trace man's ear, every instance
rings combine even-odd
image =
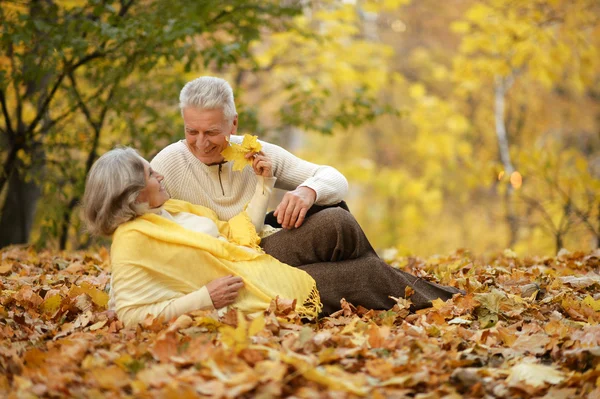
[[[238,116],[237,113],[233,119],[232,124],[232,128],[230,134],[234,134],[233,135],[237,134],[238,122]]]

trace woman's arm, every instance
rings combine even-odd
[[[248,154],[248,158],[252,157],[252,167],[257,177],[257,184],[254,195],[248,205],[246,211],[250,217],[257,233],[262,231],[269,199],[272,193],[277,178],[273,176],[272,163],[269,157],[261,152]]]
[[[243,286],[243,280],[239,277],[230,275],[213,280],[205,286],[197,290],[177,298],[144,305],[134,306],[128,306],[119,310],[117,298],[117,312],[118,316],[126,326],[134,326],[145,319],[148,313],[156,317],[161,316],[167,321],[173,318],[192,311],[204,309],[218,309],[233,303],[237,297],[239,291]],[[114,294],[118,298],[118,291]]]
[[[214,307],[206,285],[200,289],[175,299],[167,300],[145,305],[133,306],[118,310],[117,314],[120,320],[128,327],[134,326],[138,323],[142,322],[149,314],[155,317],[161,316],[167,321],[173,318],[195,310],[208,309],[214,309]]]
[[[269,177],[257,176],[257,185],[253,196],[246,209],[246,211],[250,217],[253,224],[258,234],[262,231],[269,199],[273,191],[274,186],[277,179],[274,177]]]

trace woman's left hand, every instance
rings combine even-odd
[[[248,153],[245,158],[252,159],[252,166],[256,175],[266,177],[273,177],[272,167],[272,163],[269,157],[262,151],[256,153]]]

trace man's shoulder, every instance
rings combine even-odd
[[[185,161],[185,151],[187,150],[185,145],[184,140],[180,140],[169,145],[160,151],[150,162],[153,168],[157,168],[156,169],[168,167],[171,165],[179,164]],[[164,172],[158,170],[162,173]]]

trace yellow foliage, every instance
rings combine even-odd
[[[584,298],[583,303],[583,304],[587,305],[597,312],[600,311],[600,300],[596,300],[594,299],[589,295],[588,295]]]
[[[224,325],[219,328],[219,331],[221,335],[221,341],[227,346],[233,349],[237,353],[247,348],[251,342],[251,338],[264,329],[265,325],[265,320],[263,315],[256,316],[249,324],[242,312],[237,312],[237,327],[234,328],[228,325]]]
[[[106,308],[108,304],[109,298],[108,294],[94,287],[90,284],[84,281],[81,285],[77,286],[73,286],[70,291],[70,296],[76,296],[82,294],[87,294],[92,300],[98,306]]]
[[[51,315],[53,314],[60,308],[62,300],[61,296],[57,294],[45,299],[41,306],[42,311]]]
[[[261,152],[262,146],[258,141],[257,136],[245,134],[243,138],[243,142],[241,144],[231,143],[221,153],[226,161],[233,161],[232,171],[238,171],[242,170],[247,166],[252,166],[252,158],[248,159],[244,156],[252,152],[256,153]]]

